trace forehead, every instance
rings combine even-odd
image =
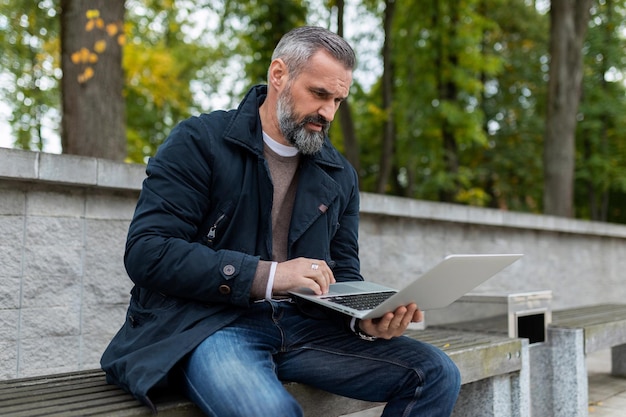
[[[326,52],[322,50],[315,53],[310,59],[306,66],[294,81],[302,83],[305,87],[322,88],[340,97],[346,97],[352,82],[352,70],[347,68],[339,61]]]

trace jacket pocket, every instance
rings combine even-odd
[[[226,228],[230,221],[232,206],[232,202],[226,202],[218,207],[216,211],[209,216],[209,223],[208,221],[209,228],[203,240],[206,245],[213,248],[221,238]]]
[[[128,312],[128,320],[131,327],[137,327],[149,321],[153,321],[157,316],[160,311],[165,311],[173,309],[179,302],[176,298],[167,296],[164,294],[135,286],[131,293],[132,295]]]

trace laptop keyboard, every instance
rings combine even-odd
[[[382,292],[359,294],[325,297],[326,300],[352,308],[358,310],[370,310],[377,306],[388,298],[396,293],[395,291],[385,291]]]

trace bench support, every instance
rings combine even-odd
[[[457,403],[453,412],[452,417],[514,417],[511,413],[511,399],[512,395],[511,376],[498,376],[485,380],[477,381],[469,384],[463,385]]]
[[[612,364],[611,371],[611,375],[621,377],[626,377],[626,344],[616,346],[611,349]]]
[[[531,389],[532,415],[541,416],[566,417],[588,417],[588,387],[584,343],[584,329],[548,328],[549,344],[545,343],[532,345],[530,350],[531,374],[530,378],[535,389]]]
[[[459,397],[451,417],[530,417],[529,358],[528,340],[522,340],[522,345],[519,353],[521,360],[521,368],[519,372],[498,375],[488,379],[484,379],[462,385]]]

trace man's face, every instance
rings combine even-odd
[[[284,88],[280,93],[277,102],[277,117],[281,131],[286,140],[304,154],[309,155],[317,153],[322,147],[332,121],[340,103],[347,97],[353,74],[325,52],[318,52],[312,57],[308,66],[294,79],[289,79]]]
[[[310,155],[317,153],[322,148],[325,137],[328,133],[330,122],[323,117],[315,113],[307,115],[301,116],[296,113],[290,86],[287,86],[279,96],[277,104],[277,115],[280,128],[286,140],[303,154]],[[322,129],[317,131],[307,129],[308,123],[319,125]]]

